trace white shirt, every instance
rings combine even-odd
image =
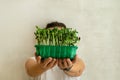
[[[31,76],[30,80],[81,80],[79,75],[79,77],[73,77],[69,76],[62,71],[64,70],[61,70],[56,64],[56,66],[51,69],[50,69],[42,74],[43,75],[33,78]],[[31,58],[36,59],[34,57]]]

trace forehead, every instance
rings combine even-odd
[[[61,31],[62,27],[57,27],[59,31],[60,29]],[[52,30],[53,28],[54,30],[54,27],[50,27],[52,28],[48,28]]]

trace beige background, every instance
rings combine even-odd
[[[25,72],[24,66],[25,60],[34,54],[35,50],[34,46],[35,42],[34,35],[35,27],[33,26],[38,25],[44,27],[49,22],[54,21],[58,21],[63,22],[69,27],[75,28],[79,31],[79,35],[80,35],[82,39],[81,40],[78,52],[79,56],[85,61],[86,65],[86,69],[83,75],[82,76],[82,80],[119,80],[120,78],[120,24],[120,0],[0,0],[0,80],[28,80],[28,77]]]

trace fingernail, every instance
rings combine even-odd
[[[52,59],[50,56],[49,59]]]

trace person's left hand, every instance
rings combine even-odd
[[[58,64],[59,68],[63,70],[66,69],[73,68],[71,67],[75,64],[73,63],[76,63],[78,58],[77,55],[76,55],[74,59],[72,61],[68,58],[64,59],[58,59]]]

